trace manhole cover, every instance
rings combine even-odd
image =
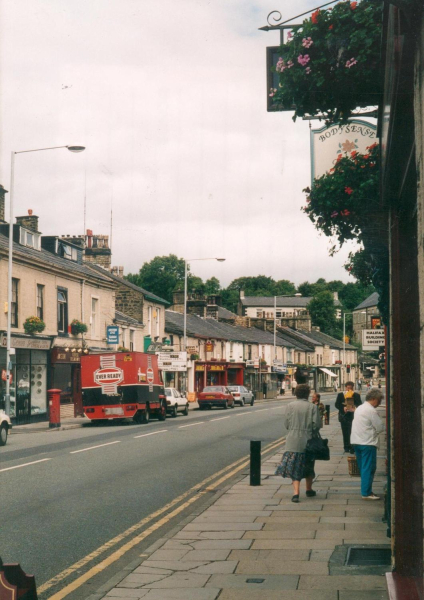
[[[391,548],[372,548],[350,547],[347,554],[346,565],[349,566],[383,566],[391,564]]]
[[[264,582],[266,580],[264,579],[255,578],[251,578],[246,580],[247,583],[255,583],[259,584]]]

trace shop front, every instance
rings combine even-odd
[[[196,361],[194,369],[194,390],[197,394],[202,391],[204,387],[215,385],[244,385],[244,363],[232,363],[224,361],[215,362],[211,361],[203,361],[205,362]]]
[[[59,347],[54,347],[51,352],[50,363],[50,387],[61,390],[60,400],[61,404],[61,414],[65,416],[83,416],[81,385],[81,377],[80,358],[83,353],[88,353],[88,350],[81,347],[65,348]]]
[[[49,337],[38,336],[12,335],[11,342],[11,364],[12,362],[10,393],[10,416],[15,424],[24,424],[48,419],[47,394],[47,378],[48,356],[52,341]],[[1,337],[0,362],[2,366],[2,373],[0,391],[0,408],[5,408],[6,379],[6,334]]]

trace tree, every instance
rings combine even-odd
[[[173,254],[167,256],[157,256],[149,262],[145,262],[140,269],[138,274],[128,274],[126,277],[127,280],[172,303],[172,294],[177,285],[184,287],[184,279],[185,261]]]
[[[218,279],[214,276],[205,281],[205,293],[208,294],[216,294],[220,293],[221,289],[220,283]]]
[[[309,303],[307,307],[311,316],[312,324],[319,327],[321,331],[330,335],[335,335],[338,329],[336,318],[336,309],[333,296],[330,291],[321,291],[316,294]]]
[[[296,288],[294,284],[288,280],[284,279],[282,280],[276,281],[275,286],[275,291],[274,295],[294,295],[296,292]]]

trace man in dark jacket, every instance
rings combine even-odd
[[[350,438],[354,413],[355,409],[362,404],[362,402],[359,394],[353,391],[354,389],[354,382],[348,381],[345,385],[346,389],[345,393],[341,392],[337,395],[335,406],[339,413],[338,417],[340,422],[343,436],[343,443],[345,452],[353,453],[354,451],[351,445]]]

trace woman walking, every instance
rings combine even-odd
[[[285,426],[288,432],[286,439],[285,451],[281,463],[278,467],[275,474],[284,477],[288,477],[292,479],[294,494],[292,498],[292,502],[299,503],[300,482],[303,477],[306,481],[306,496],[311,497],[316,496],[316,492],[312,488],[313,478],[315,477],[314,466],[315,461],[306,460],[306,453],[305,453],[307,442],[312,436],[312,432],[320,429],[322,425],[321,418],[318,407],[308,401],[310,390],[309,386],[305,384],[298,384],[295,391],[297,400],[290,403],[287,407],[285,415]]]

